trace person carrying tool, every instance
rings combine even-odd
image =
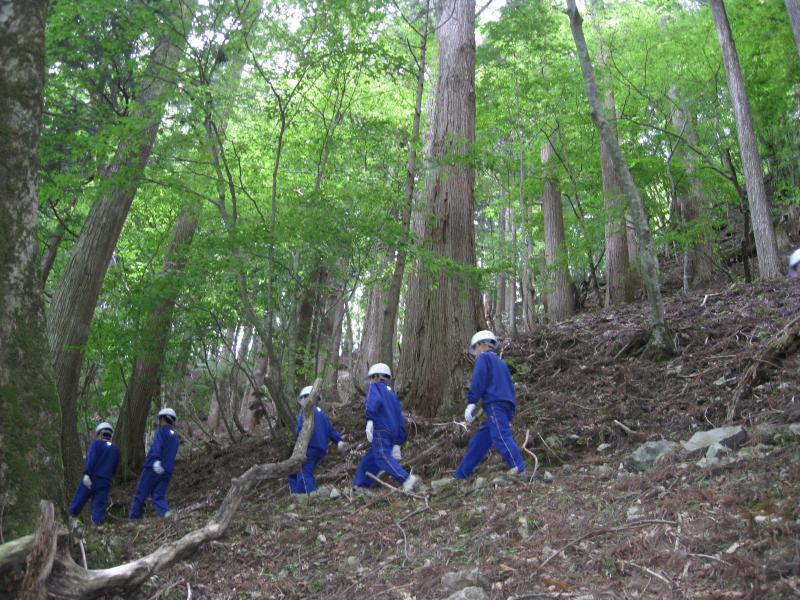
[[[508,367],[494,352],[498,341],[492,331],[482,330],[473,335],[470,344],[470,352],[476,359],[467,398],[468,403],[464,416],[467,424],[474,422],[477,403],[482,401],[487,418],[481,427],[472,435],[466,452],[454,475],[456,479],[468,479],[477,467],[485,458],[492,446],[496,448],[509,467],[509,474],[518,474],[525,471],[525,464],[518,446],[514,440],[509,423],[513,419],[516,409],[514,387]]]

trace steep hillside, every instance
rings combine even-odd
[[[800,437],[784,430],[777,437],[763,424],[800,423],[800,357],[795,353],[764,365],[764,377],[736,407],[750,438],[727,459],[702,462],[679,451],[639,474],[620,467],[644,441],[689,439],[695,432],[722,426],[734,389],[753,357],[800,309],[800,287],[782,283],[732,287],[668,299],[667,310],[680,353],[668,363],[637,359],[646,322],[640,306],[591,313],[503,345],[502,352],[514,370],[519,409],[513,426],[518,442],[527,441],[528,478],[519,482],[501,475],[506,469],[494,452],[468,487],[453,486],[412,498],[383,487],[368,495],[354,495],[350,486],[357,461],[364,451],[363,420],[358,405],[329,410],[336,425],[353,445],[343,457],[333,450],[318,469],[318,483],[337,488],[339,498],[315,497],[303,502],[289,495],[285,481],[271,482],[244,503],[226,536],[148,583],[141,598],[446,598],[453,592],[442,583],[442,575],[477,567],[489,598],[800,598]],[[130,560],[202,524],[219,504],[231,478],[254,464],[286,457],[290,448],[256,438],[224,450],[187,452],[177,468],[170,495],[178,518],[130,524],[123,518],[131,490],[115,489],[111,524],[87,534],[90,560],[110,563]],[[451,476],[469,437],[456,418],[431,421],[410,416],[410,439],[402,461],[429,482]]]

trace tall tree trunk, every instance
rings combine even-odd
[[[175,223],[165,255],[163,268],[154,286],[159,292],[157,301],[145,317],[145,322],[137,336],[138,344],[133,369],[119,415],[115,436],[120,449],[122,471],[121,475],[125,478],[140,471],[145,456],[144,437],[148,417],[153,402],[158,400],[160,374],[169,337],[175,305],[181,285],[180,280],[186,257],[197,227],[199,206],[192,202],[183,206]]]
[[[575,0],[567,0],[567,10],[587,92],[591,116],[600,136],[610,153],[621,188],[627,198],[641,248],[640,256],[642,276],[650,309],[650,348],[655,355],[669,354],[674,351],[671,339],[667,332],[663,302],[660,291],[658,261],[654,251],[652,238],[647,217],[639,193],[623,155],[614,131],[607,120],[598,89],[582,28],[582,18],[575,5]]]
[[[516,266],[518,263],[517,240],[516,226],[512,209],[510,206],[506,208],[506,222],[511,255],[512,272],[508,274],[506,285],[506,294],[504,302],[506,309],[507,320],[506,323],[506,334],[511,337],[515,337],[517,333],[517,324],[516,292],[517,282]]]
[[[723,1],[719,0],[710,0],[710,3],[725,66],[736,123],[741,156],[755,242],[760,279],[773,279],[781,276],[781,270],[774,230],[769,211],[769,203],[764,182],[763,169],[753,125],[749,102],[735,44]]]
[[[635,287],[632,278],[626,221],[626,204],[615,169],[611,151],[601,138],[600,146],[602,181],[604,195],[606,264],[606,305],[613,306],[633,301]],[[608,50],[604,43],[599,53],[598,60],[600,66],[601,86],[606,116],[615,138],[616,109],[614,92],[608,66]],[[600,14],[605,10],[603,0],[591,0],[591,7],[596,13],[593,21],[595,30],[600,37]]]
[[[380,280],[376,280],[371,286],[368,298],[362,333],[357,355],[351,375],[351,381],[355,395],[364,395],[366,390],[365,379],[369,366],[377,362],[386,362],[382,356],[381,341],[384,320],[386,316],[386,292]],[[385,257],[382,267],[387,266]]]
[[[78,387],[83,357],[83,348],[88,338],[93,315],[111,258],[157,136],[168,92],[172,89],[172,75],[178,63],[186,40],[173,32],[158,41],[150,57],[131,116],[131,122],[135,128],[118,146],[114,160],[104,171],[101,179],[109,181],[92,207],[54,294],[47,323],[48,336],[55,369],[56,380],[62,411],[62,451],[66,482],[70,486],[81,477],[82,459],[77,430],[77,409]],[[181,2],[181,21],[187,23],[193,9],[193,4]]]
[[[419,139],[423,96],[426,70],[427,46],[430,16],[430,0],[426,0],[423,27],[420,37],[420,47],[419,56],[416,60],[418,67],[412,131],[409,146],[405,187],[405,204],[402,214],[403,231],[407,233],[409,230],[414,199],[417,170],[417,146]],[[400,297],[405,269],[407,252],[402,243],[397,252],[394,269],[389,288],[386,294],[380,346],[381,360],[393,368],[395,343],[396,339],[398,314]]]
[[[428,211],[433,217],[425,244],[432,254],[465,268],[475,267],[474,228],[474,169],[464,157],[470,156],[475,137],[475,69],[474,0],[444,0],[441,5],[436,37],[439,43],[439,74],[436,87],[431,159],[434,166],[426,178]],[[410,353],[410,364],[414,366],[414,376],[409,372],[405,375],[410,383],[407,397],[411,410],[434,416],[440,409],[462,399],[462,387],[468,378],[468,362],[464,351],[471,335],[483,322],[480,293],[475,278],[425,264],[420,273],[419,305],[407,307],[409,311],[420,311],[422,317],[412,321],[418,328],[404,334],[404,352]]]
[[[545,251],[547,282],[548,308],[547,317],[551,322],[560,322],[573,315],[575,310],[572,283],[570,278],[564,229],[562,198],[551,160],[554,151],[551,141],[547,141],[542,148],[541,159],[545,176],[542,209],[544,219]]]
[[[798,52],[800,52],[800,0],[785,0],[786,7],[788,12],[790,22]]]
[[[526,175],[524,163],[524,154],[520,152],[519,177],[519,202],[521,209],[521,224],[523,239],[523,252],[521,286],[522,298],[522,319],[523,331],[528,333],[532,332],[536,322],[534,277],[531,262],[533,258],[533,242],[530,230],[529,219],[529,212],[525,195],[525,183]]]
[[[40,498],[51,499],[60,504],[64,494],[59,434],[60,412],[45,331],[42,282],[36,233],[38,209],[37,149],[42,123],[42,102],[45,67],[45,28],[48,2],[41,0],[11,0],[2,3],[0,23],[0,120],[4,149],[0,156],[0,255],[0,415],[0,536],[14,538],[31,532],[35,528]]]
[[[495,294],[495,300],[492,321],[493,319],[493,327],[498,334],[505,335],[506,330],[505,325],[506,310],[505,306],[507,279],[507,275],[503,270],[497,274]],[[499,212],[497,235],[498,246],[500,253],[499,259],[502,265],[505,263],[506,245],[506,212],[504,207]]]
[[[677,185],[677,192],[681,221],[686,229],[691,229],[698,221],[702,223],[705,219],[708,207],[703,191],[702,182],[699,177],[698,155],[687,148],[687,144],[682,141],[676,151],[685,168],[687,182],[683,185]],[[714,249],[707,233],[703,232],[701,238],[691,240],[686,249],[684,256],[684,278],[689,288],[702,288],[713,282],[715,278]],[[684,104],[673,85],[667,94],[676,107],[672,115],[672,125],[690,145],[697,147],[697,138],[694,116],[687,115]]]

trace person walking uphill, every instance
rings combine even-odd
[[[112,426],[106,422],[102,422],[95,428],[96,439],[90,447],[86,457],[83,477],[76,490],[71,504],[68,509],[68,513],[72,518],[77,519],[87,501],[91,498],[91,520],[94,525],[99,525],[105,518],[108,508],[110,487],[119,462],[120,451],[111,441],[113,430]]]
[[[314,477],[314,471],[317,465],[327,455],[329,443],[335,443],[339,451],[343,450],[346,446],[340,435],[333,427],[329,419],[318,405],[314,411],[314,428],[309,442],[305,461],[298,473],[289,476],[288,480],[291,493],[296,494],[308,494],[313,492],[317,489]],[[312,386],[306,386],[301,390],[298,400],[301,407],[301,411],[297,418],[296,433],[296,439],[302,428],[304,419],[302,410],[306,405],[312,390]]]
[[[142,517],[144,505],[148,498],[152,496],[152,502],[157,514],[162,517],[168,517],[172,515],[166,498],[167,490],[172,474],[176,455],[180,444],[178,436],[172,427],[177,417],[175,411],[170,408],[164,408],[158,414],[158,427],[154,437],[153,442],[145,460],[144,466],[134,498],[129,517],[131,519],[138,519]]]
[[[468,479],[476,468],[485,458],[492,446],[496,448],[509,467],[511,473],[521,473],[525,471],[525,464],[518,446],[515,442],[509,424],[516,411],[514,387],[508,367],[494,352],[497,342],[493,332],[484,330],[473,335],[470,344],[470,351],[476,358],[469,391],[467,395],[468,405],[465,412],[465,421],[471,424],[477,403],[482,400],[487,419],[471,438],[466,452],[454,475],[455,479]]]
[[[416,475],[411,475],[400,465],[401,449],[407,438],[400,400],[388,384],[391,379],[391,370],[385,363],[375,363],[368,371],[369,386],[365,403],[367,421],[366,436],[371,446],[358,465],[354,480],[355,487],[370,488],[375,482],[368,474],[376,476],[380,471],[384,471],[392,476],[398,483],[402,484],[404,491],[409,492],[420,482]]]

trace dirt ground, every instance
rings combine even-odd
[[[620,463],[644,440],[686,440],[696,431],[722,426],[736,384],[755,354],[800,310],[800,286],[781,283],[730,286],[691,295],[675,294],[665,301],[677,356],[657,363],[637,356],[646,322],[640,305],[592,312],[502,345],[502,354],[513,370],[519,406],[513,427],[518,443],[526,442],[527,480],[491,482],[506,469],[494,451],[475,475],[488,478],[484,489],[450,487],[438,495],[414,498],[381,487],[370,496],[354,496],[351,487],[356,465],[364,450],[362,406],[350,405],[329,411],[335,426],[353,446],[342,456],[333,449],[317,471],[318,484],[337,486],[342,497],[299,502],[289,495],[285,480],[269,482],[244,502],[225,536],[147,583],[140,598],[242,599],[247,598],[446,598],[450,593],[441,583],[442,574],[477,566],[486,577],[490,598],[702,598],[800,598],[800,442],[768,447],[766,455],[707,470],[677,459],[646,473],[619,476]],[[123,518],[132,487],[115,489],[111,520],[101,532],[89,532],[90,558],[113,554],[116,561],[132,560],[203,524],[222,500],[232,478],[254,464],[284,459],[290,452],[288,445],[252,438],[226,450],[192,450],[179,461],[169,494],[178,518],[130,524]],[[800,356],[795,354],[765,366],[765,378],[738,405],[737,423],[751,429],[761,422],[800,422]],[[452,474],[470,435],[453,419],[427,420],[409,415],[410,439],[402,461],[429,482]]]

